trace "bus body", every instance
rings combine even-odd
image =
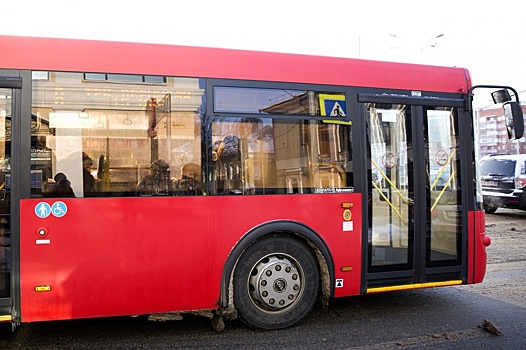
[[[475,164],[474,121],[469,109],[471,81],[466,69],[350,59],[148,44],[0,36],[0,130],[1,185],[0,320],[14,323],[128,315],[144,315],[211,310],[219,316],[236,314],[250,326],[267,329],[289,327],[307,314],[317,300],[397,290],[478,283],[484,280],[487,238]]]

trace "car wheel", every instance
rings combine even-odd
[[[489,204],[488,205],[484,204],[484,209],[485,213],[486,213],[490,214],[495,213],[498,208],[497,206]]]

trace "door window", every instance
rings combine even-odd
[[[426,264],[429,267],[460,263],[461,224],[462,212],[461,208],[460,163],[458,140],[458,120],[455,108],[435,108],[425,110],[424,127],[424,144],[426,167],[426,190],[428,194],[429,201],[426,205],[426,213],[429,217],[427,230],[431,233],[427,237],[426,245],[427,249]]]
[[[0,89],[0,297],[8,297],[10,293],[11,250],[10,221],[10,191],[12,178],[11,177],[11,121],[12,99],[12,93],[11,89]]]
[[[369,126],[368,130],[370,159],[369,216],[369,266],[374,270],[407,269],[412,267],[413,226],[412,214],[412,193],[413,189],[412,154],[413,145],[412,140],[411,124],[412,120],[411,109],[403,105],[389,105],[381,106],[374,104],[370,104],[367,109],[367,113]]]

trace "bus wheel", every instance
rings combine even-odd
[[[271,235],[255,242],[245,251],[238,262],[234,276],[234,302],[240,318],[247,324],[252,327],[264,329],[278,329],[291,326],[303,318],[314,306],[317,296],[319,285],[319,272],[317,263],[312,253],[306,246],[296,239],[280,236]]]

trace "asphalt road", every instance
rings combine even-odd
[[[488,215],[486,221],[487,231],[493,239],[489,249],[488,270],[484,284],[410,291],[355,297],[332,301],[328,307],[317,306],[303,321],[291,328],[278,331],[254,331],[235,321],[227,322],[225,330],[221,332],[212,331],[209,319],[197,316],[185,316],[182,321],[152,322],[143,317],[134,318],[130,317],[24,324],[12,334],[7,324],[0,325],[0,349],[208,349],[212,347],[228,349],[402,349],[526,349],[526,251],[524,242],[526,238],[526,212],[499,209],[495,214]],[[481,326],[486,320],[497,329],[493,333]]]

